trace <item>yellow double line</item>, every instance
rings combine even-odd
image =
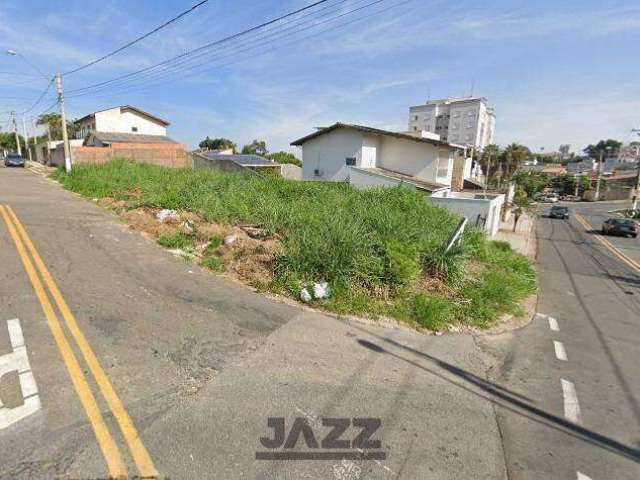
[[[607,239],[602,236],[596,233],[595,238],[609,250],[613,254],[627,265],[636,271],[640,272],[640,264],[621,251],[617,248]],[[576,213],[574,216],[579,223],[588,230],[594,230],[593,226],[585,219],[580,215]]]
[[[26,272],[44,312],[48,324],[72,381],[74,388],[90,422],[100,448],[107,464],[110,476],[114,478],[127,478],[127,470],[117,443],[108,428],[80,365],[66,336],[61,323],[44,288],[44,283],[64,319],[66,327],[72,336],[112,413],[128,446],[141,478],[157,478],[158,474],[148,452],[142,442],[130,417],[95,355],[58,288],[23,226],[11,207],[0,205],[0,213],[14,242]]]

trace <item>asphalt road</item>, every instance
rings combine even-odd
[[[530,325],[499,340],[487,339],[487,343],[503,352],[505,361],[495,380],[502,385],[519,392],[528,399],[526,407],[515,412],[502,408],[497,409],[510,479],[578,478],[583,479],[640,479],[640,271],[625,262],[596,238],[599,234],[576,219],[575,212],[598,230],[610,209],[621,208],[621,204],[572,204],[570,221],[540,218],[537,225],[540,292],[537,317]],[[610,238],[611,244],[638,259],[638,240],[627,238]]]
[[[376,479],[640,479],[639,371],[639,273],[610,251],[573,218],[570,222],[539,220],[540,314],[525,328],[506,334],[425,336],[409,331],[340,320],[263,297],[244,287],[178,259],[125,226],[114,215],[27,170],[0,168],[0,366],[9,372],[0,378],[0,479],[105,478],[108,474],[179,479],[275,479],[326,478],[341,480]],[[256,453],[267,450],[259,439],[273,433],[267,424],[269,417],[284,417],[287,433],[297,417],[305,419],[320,442],[327,432],[321,418],[379,418],[382,427],[372,437],[382,442],[372,451],[383,456],[368,460],[358,457],[364,452],[343,445],[335,458],[257,460]],[[596,222],[606,205],[579,205],[585,221]],[[611,239],[631,257],[639,244],[630,239]],[[301,438],[294,449],[276,453],[309,452]],[[352,423],[343,436],[354,439],[360,430]],[[343,461],[345,451],[355,457]]]

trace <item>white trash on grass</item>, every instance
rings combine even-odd
[[[308,290],[305,288],[304,287],[301,291],[300,296],[301,300],[306,303],[312,300],[312,297]]]
[[[319,283],[315,283],[314,286],[313,290],[313,294],[316,299],[323,299],[328,297],[329,295],[329,286],[327,282],[321,282]]]
[[[178,214],[175,210],[167,209],[163,209],[156,214],[156,219],[161,223],[163,223],[167,221],[167,220],[176,219],[178,218]]]
[[[236,242],[238,238],[237,235],[233,234],[231,234],[226,236],[225,236],[223,240],[224,245],[230,245]]]

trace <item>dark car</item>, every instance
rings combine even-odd
[[[4,158],[4,163],[6,167],[14,166],[19,167],[25,167],[25,161],[23,157],[15,153],[10,153]]]
[[[634,238],[636,238],[638,234],[638,225],[635,221],[630,219],[616,218],[610,218],[604,222],[602,228],[602,233],[604,234],[619,235],[626,236],[630,235]]]
[[[549,218],[569,219],[569,210],[567,207],[563,206],[553,206],[550,211],[549,214]]]

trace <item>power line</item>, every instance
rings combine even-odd
[[[230,53],[218,58],[224,58],[232,55],[237,52],[243,52],[249,49],[238,50],[239,47],[253,43],[257,43],[254,47],[258,47],[276,40],[286,32],[309,23],[300,21],[307,17],[312,17],[312,20],[333,14],[334,12],[318,16],[317,14],[349,1],[350,0],[339,0],[333,4],[280,24],[277,28],[267,30],[266,34],[232,46],[218,45],[216,49],[203,51],[188,57],[182,58],[150,71],[140,73],[138,76],[116,80],[106,85],[94,87],[90,90],[77,93],[80,89],[68,91],[70,98],[106,90],[112,88],[125,85],[130,82],[138,80],[144,82],[164,77],[180,70],[182,74],[185,69],[201,66],[215,58],[214,54],[222,49],[234,48]],[[298,33],[308,28],[312,28],[358,10],[354,9],[323,22],[318,22],[305,28],[299,28],[291,33]],[[210,57],[206,61],[199,63],[193,63],[204,57]],[[377,0],[365,6],[366,7],[385,0]],[[268,42],[261,41],[270,37],[274,38]],[[357,0],[354,4],[361,3],[368,0]],[[280,28],[290,24],[294,24],[286,28]],[[296,26],[295,22],[300,22]]]
[[[70,75],[92,66],[130,47],[173,23],[192,12],[204,4],[208,2],[208,0],[203,0],[152,30],[131,41],[115,50],[100,57],[86,64],[64,73],[62,75]]]
[[[105,81],[77,89],[70,90],[66,93],[75,93],[111,83],[121,79],[128,78],[133,76],[150,70],[159,66],[165,65],[176,60],[196,53],[214,46],[219,45],[261,29],[282,20],[293,16],[327,2],[329,0],[319,0],[311,4],[293,11],[281,16],[242,31],[219,40],[213,41],[195,49],[191,50],[148,67]]]
[[[54,82],[54,79],[51,79],[47,86],[43,91],[39,97],[37,99],[28,109],[19,114],[23,115],[30,112],[31,111],[40,104],[46,95],[49,91],[51,87]]]
[[[404,0],[385,8],[374,12],[368,15],[361,16],[348,21],[344,22],[296,39],[281,45],[277,45],[264,51],[246,58],[242,58],[216,66],[209,66],[200,73],[203,73],[208,70],[219,69],[229,66],[270,51],[276,50],[285,46],[298,43],[303,40],[318,36],[330,31],[343,28],[349,25],[386,12],[416,0]],[[154,86],[171,83],[172,79],[164,82],[158,82],[150,84],[144,84],[132,85],[127,88],[121,90],[110,95],[108,94],[98,95],[98,97],[107,98],[112,98],[114,95],[147,88]],[[379,3],[386,0],[377,0],[371,3]],[[187,75],[183,74],[182,79],[194,75]],[[243,50],[250,50],[251,47]],[[351,12],[346,12],[343,16]],[[227,57],[233,55],[226,55]],[[81,96],[82,94],[76,95]]]
[[[225,55],[219,55],[211,57],[211,52],[202,52],[193,57],[200,57],[209,56],[208,59],[198,64],[193,64],[193,59],[181,59],[178,63],[170,64],[164,67],[164,71],[158,70],[154,72],[145,73],[147,78],[141,78],[141,83],[137,85],[133,85],[121,90],[120,93],[137,89],[143,86],[157,85],[160,78],[170,76],[180,63],[185,64],[191,62],[188,67],[192,69],[203,66],[208,63],[213,59],[218,60],[261,47],[275,42],[286,36],[288,37],[336,20],[381,3],[386,0],[376,0],[351,10],[345,11],[340,9],[341,14],[332,16],[332,17],[322,21],[316,22],[311,25],[306,26],[302,23],[283,29],[275,29],[269,30],[267,35],[255,38],[248,42],[243,43],[249,47],[237,49],[244,44],[234,45],[235,48]],[[380,14],[408,3],[414,0],[405,0],[373,13],[329,28],[295,40],[291,42],[287,42],[286,45],[319,35],[328,31],[340,28],[365,18]],[[79,93],[71,94],[70,97],[75,97],[106,90],[116,87],[116,82],[109,85],[94,88],[90,91]],[[346,2],[343,0],[323,9],[304,15],[304,17],[314,15],[322,11],[342,3]],[[184,68],[180,68],[180,73],[181,77],[190,76],[185,74]],[[220,66],[227,66],[243,60],[239,59]],[[284,35],[282,34],[293,28],[296,29],[290,34]],[[268,49],[267,51],[273,50],[282,47],[282,45]],[[124,86],[125,81],[120,79],[119,83]],[[366,0],[361,0],[353,5],[361,3]],[[326,14],[314,19],[315,20],[327,15]],[[72,92],[77,92],[83,89],[77,89]],[[283,25],[293,22],[289,21]],[[337,12],[329,12],[332,14]],[[261,41],[267,39],[269,41]]]

